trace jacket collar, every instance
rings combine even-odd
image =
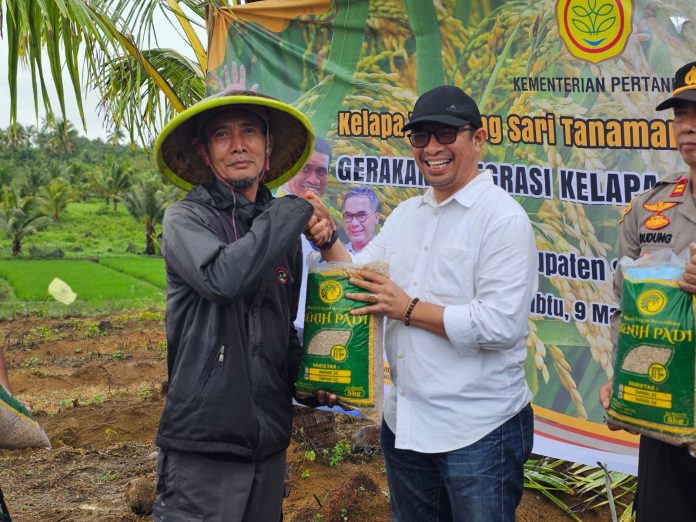
[[[235,190],[234,197],[228,187],[218,180],[214,178],[211,182],[202,184],[193,188],[187,195],[187,199],[191,199],[200,202],[218,209],[223,210],[236,205],[237,209],[248,206],[265,205],[273,199],[272,193],[265,185],[260,184],[258,188],[256,201],[252,202]]]
[[[210,182],[195,187],[187,194],[186,199],[192,200],[203,204],[221,211],[229,211],[233,208],[236,216],[244,222],[250,224],[253,219],[266,209],[273,198],[272,194],[268,188],[264,185],[260,183],[257,193],[257,200],[254,202],[249,201],[246,197],[235,191],[233,195],[229,188],[216,179]]]

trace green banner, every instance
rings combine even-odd
[[[319,136],[326,138],[332,147],[328,184],[322,198],[332,213],[344,242],[353,243],[358,225],[355,210],[346,216],[344,198],[354,187],[368,187],[379,201],[379,223],[403,200],[422,193],[426,186],[402,129],[419,94],[442,83],[460,86],[478,102],[489,137],[480,166],[491,170],[496,183],[514,196],[529,214],[536,235],[540,287],[531,304],[527,380],[533,392],[538,420],[537,431],[562,442],[617,452],[635,453],[637,439],[605,428],[596,390],[613,375],[609,320],[616,307],[612,292],[619,218],[633,196],[653,186],[659,178],[683,170],[683,162],[676,151],[670,112],[655,112],[655,106],[670,95],[675,69],[692,60],[696,42],[696,3],[683,1],[672,3],[648,0],[437,0],[268,0],[219,11],[211,27],[210,66],[206,81],[210,93],[231,87],[253,88],[292,104],[309,116]],[[654,234],[655,247],[665,239]]]

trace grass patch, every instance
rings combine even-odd
[[[99,263],[112,269],[148,282],[161,289],[166,289],[166,277],[163,258],[159,257],[127,256],[119,257],[105,257],[100,259]]]
[[[90,201],[70,203],[62,215],[60,222],[50,222],[48,226],[34,235],[27,237],[22,244],[23,255],[27,256],[32,248],[49,253],[61,248],[65,257],[76,257],[118,255],[126,254],[129,244],[133,245],[138,253],[145,250],[145,237],[144,226],[129,215],[123,204],[119,205],[116,213],[102,201]],[[0,239],[0,255],[11,256],[11,241],[3,235]]]

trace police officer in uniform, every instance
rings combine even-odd
[[[637,258],[655,248],[670,248],[677,254],[689,249],[689,260],[679,285],[688,292],[696,295],[696,62],[691,62],[676,71],[673,95],[657,106],[656,110],[674,109],[673,128],[678,149],[689,169],[659,181],[652,189],[634,198],[622,216],[618,252],[618,258],[625,256]],[[641,435],[639,453],[638,486],[634,504],[637,522],[679,522],[696,519],[696,460],[684,446],[675,446]],[[611,380],[600,388],[600,401],[605,410],[610,406]],[[620,303],[622,275],[617,269],[614,285],[614,293]]]

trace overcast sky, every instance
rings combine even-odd
[[[83,105],[87,128],[87,133],[83,129],[69,76],[65,71],[63,76],[66,104],[66,117],[82,135],[86,134],[90,138],[105,138],[110,130],[103,127],[103,115],[98,114],[98,98],[95,93],[83,91]],[[37,121],[34,106],[30,72],[20,64],[20,73],[18,77],[18,86],[17,118],[19,123],[26,125],[36,125]],[[8,48],[5,31],[4,39],[0,39],[0,128],[5,128],[9,125],[10,115],[10,99],[8,78]],[[195,61],[193,53],[184,42],[173,26],[162,17],[162,22],[156,27],[161,28],[157,36],[160,47],[172,48],[184,54]],[[52,82],[47,58],[44,58],[45,76],[52,99],[52,106],[55,113],[60,115],[60,109]],[[39,124],[44,114],[42,101],[39,98]],[[205,46],[206,38],[203,30],[198,30],[199,37]]]

